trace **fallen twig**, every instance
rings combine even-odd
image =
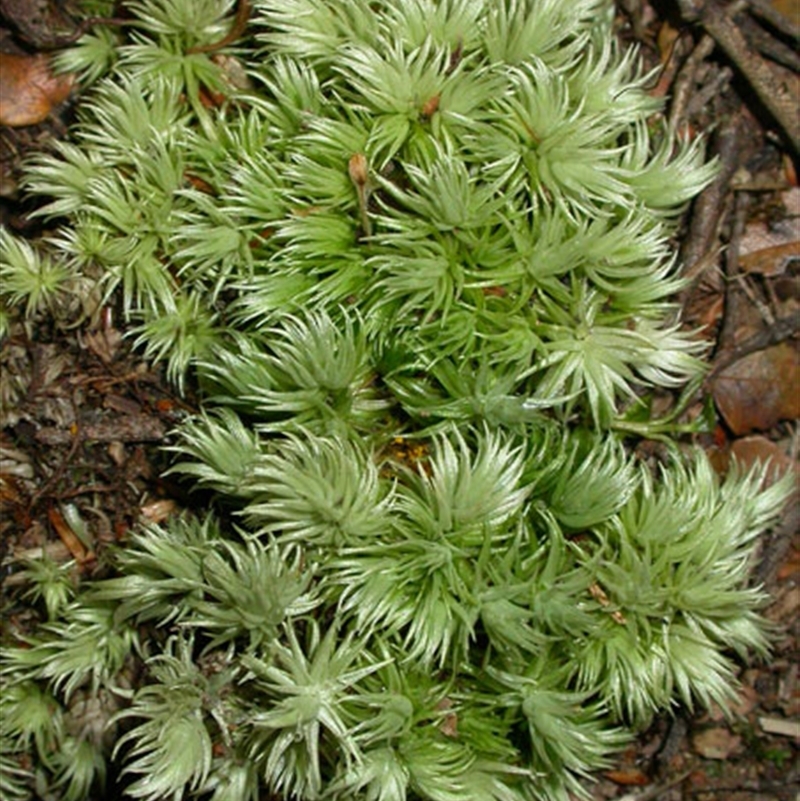
[[[714,41],[712,37],[704,35],[687,58],[679,72],[672,87],[672,96],[670,108],[669,121],[670,128],[674,130],[678,129],[685,116],[685,111],[694,87],[696,73],[703,62],[711,53],[714,48]]]
[[[35,439],[44,445],[62,445],[72,442],[83,442],[87,441],[108,442],[116,441],[129,442],[141,442],[162,441],[166,435],[165,427],[158,418],[145,414],[120,415],[111,420],[85,424],[76,432],[56,427],[45,427],[36,432]]]
[[[721,219],[726,208],[725,201],[730,188],[731,181],[740,163],[744,126],[741,114],[734,114],[727,119],[715,137],[715,150],[720,162],[720,170],[715,179],[701,194],[695,202],[689,225],[689,230],[681,249],[681,260],[685,267],[685,276],[690,282],[680,295],[679,302],[684,306],[694,287],[707,269],[715,264],[719,247],[717,242]]]
[[[796,72],[800,71],[800,56],[796,51],[773,36],[748,15],[738,15],[736,19],[749,43],[763,56]]]
[[[786,134],[795,152],[800,153],[800,117],[797,113],[796,101],[786,84],[778,75],[777,70],[752,49],[739,28],[729,15],[728,11],[712,0],[677,0],[685,19],[698,22],[734,63],[750,84],[766,108]]]
[[[800,41],[800,26],[780,12],[770,0],[748,0],[747,4],[751,13],[767,22],[774,29],[796,40]]]
[[[724,260],[724,270],[726,278],[725,304],[722,328],[718,337],[717,354],[735,350],[737,334],[740,321],[740,311],[742,300],[741,293],[741,285],[738,281],[739,273],[738,261],[741,241],[746,224],[750,200],[750,196],[745,193],[737,193],[735,198],[734,210],[727,249]]]

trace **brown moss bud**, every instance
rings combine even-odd
[[[348,171],[350,178],[357,187],[361,188],[365,187],[368,181],[368,165],[367,160],[364,154],[359,152],[354,154],[350,159],[348,163]]]

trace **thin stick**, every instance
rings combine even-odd
[[[772,67],[751,48],[741,31],[725,10],[710,0],[678,0],[680,10],[687,20],[697,20],[734,63],[750,84],[766,108],[784,131],[796,153],[800,153],[800,117],[797,113],[796,103],[792,93],[780,76],[776,67]]]

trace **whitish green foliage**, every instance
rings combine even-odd
[[[75,601],[65,610],[62,620],[43,626],[41,636],[24,638],[25,646],[8,651],[3,671],[49,682],[54,690],[62,692],[66,701],[80,687],[87,684],[94,690],[107,684],[119,671],[136,643],[136,632],[127,627],[115,624],[113,607]]]
[[[263,710],[252,715],[248,721],[251,755],[265,764],[265,774],[271,789],[289,796],[316,797],[323,789],[321,754],[323,738],[330,737],[346,762],[359,757],[350,726],[352,715],[347,708],[356,685],[379,667],[365,659],[363,646],[348,637],[339,643],[336,628],[330,628],[322,638],[318,626],[314,620],[309,624],[306,648],[301,646],[293,627],[286,628],[288,644],[274,649],[267,662],[253,657],[244,657],[241,662],[252,674],[255,689],[263,699]]]
[[[302,318],[291,316],[283,320],[281,326],[269,329],[262,335],[236,337],[234,346],[214,352],[199,364],[201,376],[218,401],[231,404],[273,430],[292,430],[302,426],[315,434],[354,429],[366,432],[371,430],[384,419],[389,403],[375,388],[375,372],[362,328],[347,315],[338,316],[339,326],[329,314],[320,312]]]
[[[74,594],[76,581],[74,560],[60,565],[45,554],[38,558],[29,558],[24,562],[25,566],[19,575],[29,584],[23,596],[35,602],[40,600],[44,602],[48,620],[54,620],[62,613]]]
[[[209,518],[201,526],[194,521],[180,521],[166,528],[154,526],[145,529],[117,556],[122,575],[99,583],[90,592],[96,602],[117,602],[116,617],[119,622],[133,617],[137,622],[154,620],[161,625],[177,620],[184,626],[201,628],[211,639],[209,649],[248,635],[253,646],[276,637],[279,625],[285,618],[306,613],[318,604],[308,591],[309,579],[300,573],[299,566],[281,557],[280,552],[262,548],[254,541],[244,544],[228,541],[220,536],[213,520]]]
[[[249,484],[252,500],[246,511],[248,522],[259,535],[270,534],[280,535],[281,542],[295,542],[310,548],[316,546],[333,550],[341,544],[360,542],[374,543],[388,525],[386,511],[389,494],[379,481],[378,470],[368,454],[349,442],[332,438],[310,437],[292,437],[279,453],[265,455],[254,468]]]
[[[201,298],[195,294],[191,295],[177,295],[174,307],[150,316],[142,325],[135,329],[139,335],[135,343],[144,345],[145,356],[159,360],[166,360],[168,364],[167,371],[168,375],[182,391],[187,368],[195,361],[208,355],[218,333],[216,313],[202,306]]]
[[[108,293],[121,286],[125,309],[140,319],[139,342],[150,356],[166,360],[177,382],[196,361],[216,363],[230,346],[230,328],[264,329],[296,342],[296,323],[285,315],[312,305],[338,317],[338,306],[357,306],[367,350],[383,350],[390,331],[392,350],[412,371],[450,354],[462,373],[484,362],[529,378],[520,390],[538,403],[585,413],[607,426],[620,399],[629,400],[642,385],[681,381],[698,370],[692,338],[666,325],[665,298],[679,286],[666,250],[670,214],[708,181],[714,168],[701,166],[699,145],[681,147],[664,131],[653,141],[646,123],[655,110],[632,55],[621,56],[611,42],[603,3],[593,0],[567,6],[561,0],[387,4],[337,0],[257,4],[252,23],[267,49],[249,54],[254,89],[243,89],[201,48],[222,31],[230,2],[204,0],[202,14],[186,0],[133,3],[137,20],[134,40],[120,47],[116,78],[103,80],[84,106],[76,141],[32,162],[28,187],[51,198],[44,213],[73,213],[80,222],[75,235],[56,237],[65,261],[101,281]],[[36,308],[62,272],[23,287],[24,269],[14,265],[13,300]],[[210,92],[227,97],[219,110],[207,108]],[[332,360],[329,369],[341,377],[348,368]],[[357,176],[348,166],[355,155],[362,159]],[[286,396],[265,402],[279,410]],[[312,347],[326,347],[327,334]]]
[[[777,513],[788,486],[779,486],[745,506],[761,476],[732,474],[721,484],[700,456],[691,468],[666,464],[659,482],[610,443],[600,444],[593,436],[527,428],[528,443],[498,431],[454,428],[421,446],[415,467],[380,458],[379,439],[371,452],[343,434],[322,439],[294,434],[248,439],[231,411],[187,427],[177,449],[188,457],[179,469],[216,485],[217,465],[233,462],[244,445],[252,468],[237,487],[218,484],[242,512],[242,530],[182,518],[138,533],[113,558],[119,575],[97,582],[66,607],[64,623],[48,624],[38,639],[2,650],[5,681],[12,681],[11,753],[47,736],[27,709],[44,683],[66,702],[79,686],[112,686],[130,647],[129,621],[177,632],[173,647],[150,642],[149,676],[123,714],[142,721],[127,732],[115,753],[138,778],[129,791],[140,798],[192,795],[214,788],[220,798],[252,798],[260,781],[274,790],[313,799],[326,789],[337,797],[426,798],[560,799],[622,743],[621,722],[646,723],[655,712],[679,700],[687,704],[725,702],[735,685],[733,665],[723,650],[765,650],[764,628],[756,613],[763,596],[746,585],[752,538]],[[47,732],[61,717],[38,717]]]
[[[31,771],[22,766],[22,762],[26,756],[24,752],[17,753],[4,737],[0,742],[0,793],[9,801],[27,801],[31,796],[30,786],[34,776]]]
[[[105,690],[88,692],[78,691],[68,703],[63,691],[43,689],[42,683],[26,677],[39,674],[22,666],[22,671],[6,670],[0,676],[0,788],[5,799],[27,799],[32,797],[34,787],[40,786],[46,774],[56,795],[68,801],[81,801],[88,797],[93,787],[102,786],[106,776],[108,756],[108,743],[104,742],[103,731],[110,715],[106,701],[110,694]],[[14,660],[4,660],[4,669]],[[35,755],[37,765],[31,765],[31,758]],[[69,669],[64,664],[56,669]]]
[[[73,587],[68,570],[46,562],[25,564],[23,593],[42,603],[48,620],[19,642],[9,635],[0,652],[0,792],[15,800],[38,790],[57,800],[100,795],[107,767],[128,798],[256,801],[268,792],[307,801],[564,801],[625,742],[626,730],[675,705],[725,703],[736,683],[731,656],[766,651],[768,629],[757,613],[764,597],[748,583],[754,539],[774,520],[789,489],[786,482],[761,492],[762,471],[718,478],[700,453],[667,461],[656,471],[636,462],[616,436],[646,405],[648,391],[698,378],[702,347],[675,321],[669,298],[683,285],[669,246],[679,211],[714,176],[698,142],[683,143],[654,121],[661,104],[649,95],[636,56],[613,45],[612,5],[602,0],[253,0],[249,25],[235,45],[214,52],[234,21],[232,0],[136,0],[129,29],[93,32],[58,58],[95,85],[82,99],[71,141],[29,162],[26,187],[45,201],[39,214],[68,221],[48,234],[46,253],[0,231],[0,327],[22,314],[34,321],[90,289],[125,313],[137,348],[159,362],[181,391],[194,382],[204,409],[180,425],[168,449],[176,458],[171,471],[212,496],[217,512],[141,527],[113,549],[96,580]]]
[[[53,311],[53,305],[59,295],[65,291],[68,284],[69,274],[65,267],[38,253],[25,241],[14,236],[4,228],[0,230],[0,298],[6,307],[23,306],[27,318],[46,310]]]
[[[132,797],[156,800],[182,795],[185,787],[194,790],[203,785],[210,771],[212,759],[212,740],[203,718],[215,687],[194,662],[191,642],[184,639],[171,639],[166,645],[163,653],[150,659],[148,665],[153,681],[137,692],[130,707],[119,713],[118,718],[132,718],[141,720],[117,741],[116,751],[131,743],[126,771],[140,776],[127,790]],[[218,682],[228,677],[215,676]]]

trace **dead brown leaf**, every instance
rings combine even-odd
[[[81,565],[85,562],[93,555],[88,552],[86,548],[69,525],[61,512],[54,508],[48,509],[48,519],[59,537],[69,550],[73,558]]]
[[[793,187],[780,193],[780,204],[783,216],[779,219],[770,221],[756,220],[749,222],[740,241],[738,266],[743,272],[768,276],[783,275],[793,260],[800,258],[800,188]]]
[[[774,276],[783,274],[792,260],[800,258],[800,241],[795,241],[764,248],[739,257],[739,266],[744,272],[760,274],[767,276]]]
[[[726,423],[735,434],[742,435],[758,430],[768,430],[779,421],[800,417],[800,372],[796,347],[788,341],[758,352],[753,353],[737,361],[721,372],[712,382],[712,396]]]
[[[666,63],[670,56],[671,51],[675,44],[681,33],[679,29],[672,25],[669,20],[665,20],[659,27],[657,38],[657,44],[660,56],[662,66]]]
[[[441,711],[446,712],[439,726],[440,731],[447,737],[456,738],[458,735],[458,718],[457,713],[453,711],[454,703],[450,698],[445,697],[437,703],[436,707],[437,711]]]
[[[773,594],[771,603],[765,614],[766,619],[785,625],[790,621],[795,623],[800,615],[800,590],[790,578],[783,584],[779,585]]]
[[[54,107],[66,100],[72,89],[75,79],[73,74],[54,74],[51,69],[49,59],[44,54],[30,55],[22,55],[0,52],[0,74],[3,78],[0,82],[0,124],[12,127],[21,127],[37,124],[45,120]]]

